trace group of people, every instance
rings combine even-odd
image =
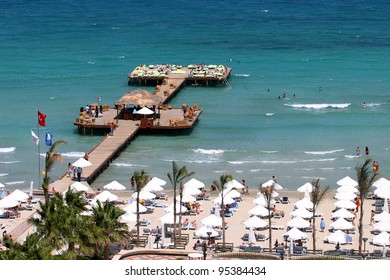
[[[359,145],[356,149],[356,154],[357,156],[361,156],[361,151]],[[366,145],[365,150],[365,155],[368,156],[369,156],[369,149]]]
[[[81,177],[83,172],[83,168],[82,167],[78,167],[74,166],[70,163],[68,163],[67,175],[68,177],[72,177],[73,174],[73,178],[74,180],[77,176],[78,183],[79,182],[81,181]]]
[[[103,107],[101,104],[99,107],[97,106],[86,105],[85,109],[83,108],[80,109],[81,112],[85,111],[90,117],[96,117],[94,118],[102,117],[103,115]]]

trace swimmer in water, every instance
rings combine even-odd
[[[363,102],[362,107],[366,107],[366,104],[367,103]]]

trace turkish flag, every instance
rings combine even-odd
[[[38,112],[38,124],[41,126],[45,126],[45,123],[46,115],[42,113],[39,111]]]

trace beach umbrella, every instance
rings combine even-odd
[[[17,206],[21,203],[20,202],[16,200],[9,196],[7,196],[0,200],[0,208],[3,209],[12,208]]]
[[[230,197],[234,199],[234,198],[238,198],[241,197],[241,193],[234,189],[231,189],[230,191],[226,193],[225,198],[228,197]]]
[[[345,219],[351,219],[355,217],[354,214],[344,208],[340,208],[340,209],[332,213],[332,218],[339,218],[341,217]]]
[[[231,204],[236,202],[232,197],[226,196],[224,198],[224,204],[227,205]],[[222,203],[222,198],[220,194],[218,197],[213,200],[214,205],[221,205]]]
[[[253,216],[242,223],[248,228],[266,228],[268,225],[268,223],[260,218],[256,216]]]
[[[339,243],[340,244],[347,244],[352,242],[352,237],[340,230],[338,230],[334,232],[326,236],[326,237],[323,239],[329,243],[335,244]]]
[[[159,220],[160,220],[162,224],[173,224],[174,222],[174,216],[173,212],[171,212],[159,218]],[[178,222],[178,219],[177,220]]]
[[[118,199],[118,196],[110,192],[105,190],[106,191],[104,191],[97,195],[96,196],[94,200],[97,201],[97,200],[101,202],[106,202],[106,201],[110,202],[115,201]]]
[[[0,184],[0,188],[6,187],[5,186],[5,185],[1,183]]]
[[[85,167],[91,166],[92,164],[92,163],[83,158],[80,158],[72,164],[72,166],[84,168]]]
[[[356,187],[349,185],[343,185],[339,187],[335,190],[339,193],[342,192],[347,192],[358,193],[359,191]]]
[[[268,209],[261,205],[258,205],[250,210],[249,211],[249,215],[254,216],[268,217],[269,215],[270,214]]]
[[[390,230],[390,222],[384,221],[380,221],[376,223],[374,223],[373,228],[373,230],[384,231],[389,232]]]
[[[184,213],[188,211],[187,207],[183,206],[178,203],[176,203],[176,213]],[[164,209],[166,211],[164,212],[173,213],[174,211],[174,205],[172,202],[169,206]]]
[[[144,107],[136,112],[138,113],[136,114],[149,115],[154,114],[154,111],[153,111],[146,107]]]
[[[195,231],[194,234],[196,237],[203,238],[214,237],[218,237],[219,235],[219,233],[214,229],[211,226],[205,225]],[[211,233],[209,236],[208,233]]]
[[[339,208],[343,208],[347,209],[352,210],[356,209],[356,205],[353,201],[349,200],[339,200],[335,202],[334,205]]]
[[[273,180],[272,179],[266,182],[261,185],[262,188],[271,187],[273,185],[275,190],[280,190],[284,188],[281,186]]]
[[[137,220],[137,215],[134,213],[128,212],[127,211],[124,215],[120,216],[120,221],[125,223],[130,222],[136,222]]]
[[[298,208],[312,209],[314,205],[313,204],[309,198],[305,197],[295,203],[294,204],[295,207]]]
[[[311,218],[313,217],[313,213],[304,208],[298,208],[293,211],[292,211],[290,215],[293,217],[294,217],[298,216],[303,218],[306,219]]]
[[[139,199],[146,200],[151,200],[155,198],[156,196],[156,195],[148,191],[141,190],[139,194]],[[136,199],[137,197],[137,192],[134,192],[131,196],[131,197]]]
[[[373,245],[386,246],[390,245],[390,234],[386,232],[382,232],[379,234],[374,236],[372,240]]]
[[[10,195],[7,196],[17,201],[22,202],[26,202],[29,197],[29,195],[27,193],[23,192],[18,189],[14,190]]]
[[[313,185],[310,183],[308,182],[306,183],[297,189],[298,192],[302,192],[304,193],[304,197],[308,198],[309,200],[310,198],[309,192],[310,193],[311,193],[313,189]]]
[[[163,190],[163,187],[166,183],[167,182],[157,177],[153,177],[144,187],[142,190],[152,192],[158,192]]]
[[[390,222],[390,213],[386,211],[384,211],[379,214],[375,214],[374,217],[374,221],[378,222],[382,221],[383,222]]]
[[[185,186],[183,187],[190,187],[200,189],[205,187],[205,184],[202,182],[194,178],[191,179],[183,185]]]
[[[390,181],[387,179],[382,177],[382,178],[379,179],[372,184],[374,187],[379,188],[385,187],[390,188]]]
[[[307,234],[298,229],[299,228],[294,227],[293,228],[286,232],[283,236],[284,237],[288,236],[288,240],[292,241],[297,240],[303,239],[307,239]]]
[[[85,192],[89,190],[88,186],[87,186],[80,182],[77,182],[73,183],[70,187],[71,189],[76,191],[79,192],[85,191]]]
[[[353,229],[356,227],[350,222],[349,222],[343,218],[338,218],[336,221],[330,224],[330,228],[342,230],[348,230]]]
[[[310,225],[309,221],[306,220],[301,217],[297,216],[296,216],[287,223],[287,226],[290,227],[302,228],[306,228],[310,227]]]
[[[245,187],[245,186],[237,181],[237,180],[234,179],[226,183],[224,187],[227,189],[231,189],[233,188],[240,189],[244,189]]]
[[[350,192],[337,192],[335,196],[336,199],[343,200],[352,200],[358,196],[354,193]]]
[[[222,218],[217,216],[213,214],[210,214],[210,215],[202,219],[201,222],[204,225],[206,225],[214,227],[218,227],[222,226]]]
[[[191,195],[187,194],[183,194],[182,197],[181,202],[186,203],[192,202],[196,201],[196,198]],[[178,195],[177,197],[176,195],[176,200],[179,201],[180,201],[180,195]]]
[[[201,194],[203,192],[200,189],[192,187],[184,186],[183,191],[183,195],[188,195],[193,196]]]
[[[378,189],[374,191],[374,193],[377,197],[381,198],[386,199],[390,198],[390,188],[384,187],[380,188],[378,188]]]
[[[258,197],[253,200],[253,203],[257,205],[261,205],[265,207],[268,206],[267,200],[266,199],[263,194],[260,193]],[[271,198],[270,204],[274,204],[276,203],[275,199],[273,199]]]
[[[127,212],[134,213],[136,214],[137,212],[137,201],[134,201],[128,205],[127,206],[122,209]],[[147,208],[143,205],[139,203],[139,213],[142,213],[147,212]]]
[[[111,183],[104,185],[106,186],[103,186],[104,189],[113,190],[124,190],[127,188],[118,182],[114,180],[115,181],[109,182]]]
[[[358,185],[357,181],[354,180],[348,176],[345,177],[336,182],[338,184],[336,185],[343,186],[354,186],[352,187],[358,186]]]

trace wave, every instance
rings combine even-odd
[[[14,181],[10,182],[7,182],[4,184],[9,185],[13,185],[22,184],[26,182],[24,181]]]
[[[273,116],[275,114],[273,113],[266,113],[266,116]]]
[[[337,160],[335,159],[337,158],[329,158],[325,159],[318,159],[300,160],[275,160],[273,161],[269,160],[261,161],[261,163],[270,164],[293,164],[298,163],[315,162],[333,161]]]
[[[0,153],[9,153],[15,151],[16,147],[9,147],[5,148],[0,148]]]
[[[0,162],[0,164],[13,164],[21,162],[19,161],[2,161],[4,162]]]
[[[221,154],[225,152],[225,150],[219,149],[204,149],[198,148],[200,149],[193,149],[193,152],[204,154],[213,155],[217,154]]]
[[[339,149],[337,150],[321,151],[304,151],[305,154],[320,155],[330,154],[340,152],[346,150],[344,149]]]
[[[278,151],[276,151],[270,150],[272,151],[261,150],[262,153],[272,154],[273,153],[278,153]]]
[[[230,164],[237,165],[246,164],[244,163],[249,163],[249,161],[226,161]]]
[[[346,158],[351,159],[359,158],[362,156],[352,155],[344,155]]]
[[[329,108],[336,109],[343,109],[347,108],[352,104],[348,103],[331,104],[325,103],[321,103],[323,104],[284,104],[285,106],[292,107],[298,109],[304,108],[305,109],[325,109]]]
[[[8,175],[8,173],[0,173],[0,177],[3,177]]]
[[[322,168],[318,168],[321,170],[333,170],[336,168],[332,167],[326,167]]]
[[[308,176],[302,176],[301,178],[306,180],[313,179],[317,179],[324,180],[327,178],[322,177]]]
[[[276,169],[252,169],[248,171],[250,172],[254,172],[269,171],[273,171]]]
[[[263,13],[268,13],[270,11],[268,9],[264,9],[259,12]]]
[[[235,74],[232,76],[241,77],[248,77],[251,75],[249,74]]]
[[[84,157],[85,153],[83,152],[77,152],[73,151],[75,152],[69,152],[60,154],[64,157],[70,157],[79,158]]]
[[[211,160],[187,160],[183,162],[191,163],[202,164],[206,164],[219,162],[221,161]]]
[[[112,163],[111,165],[117,166],[120,167],[131,167],[142,166],[140,165],[130,164],[126,163]]]

